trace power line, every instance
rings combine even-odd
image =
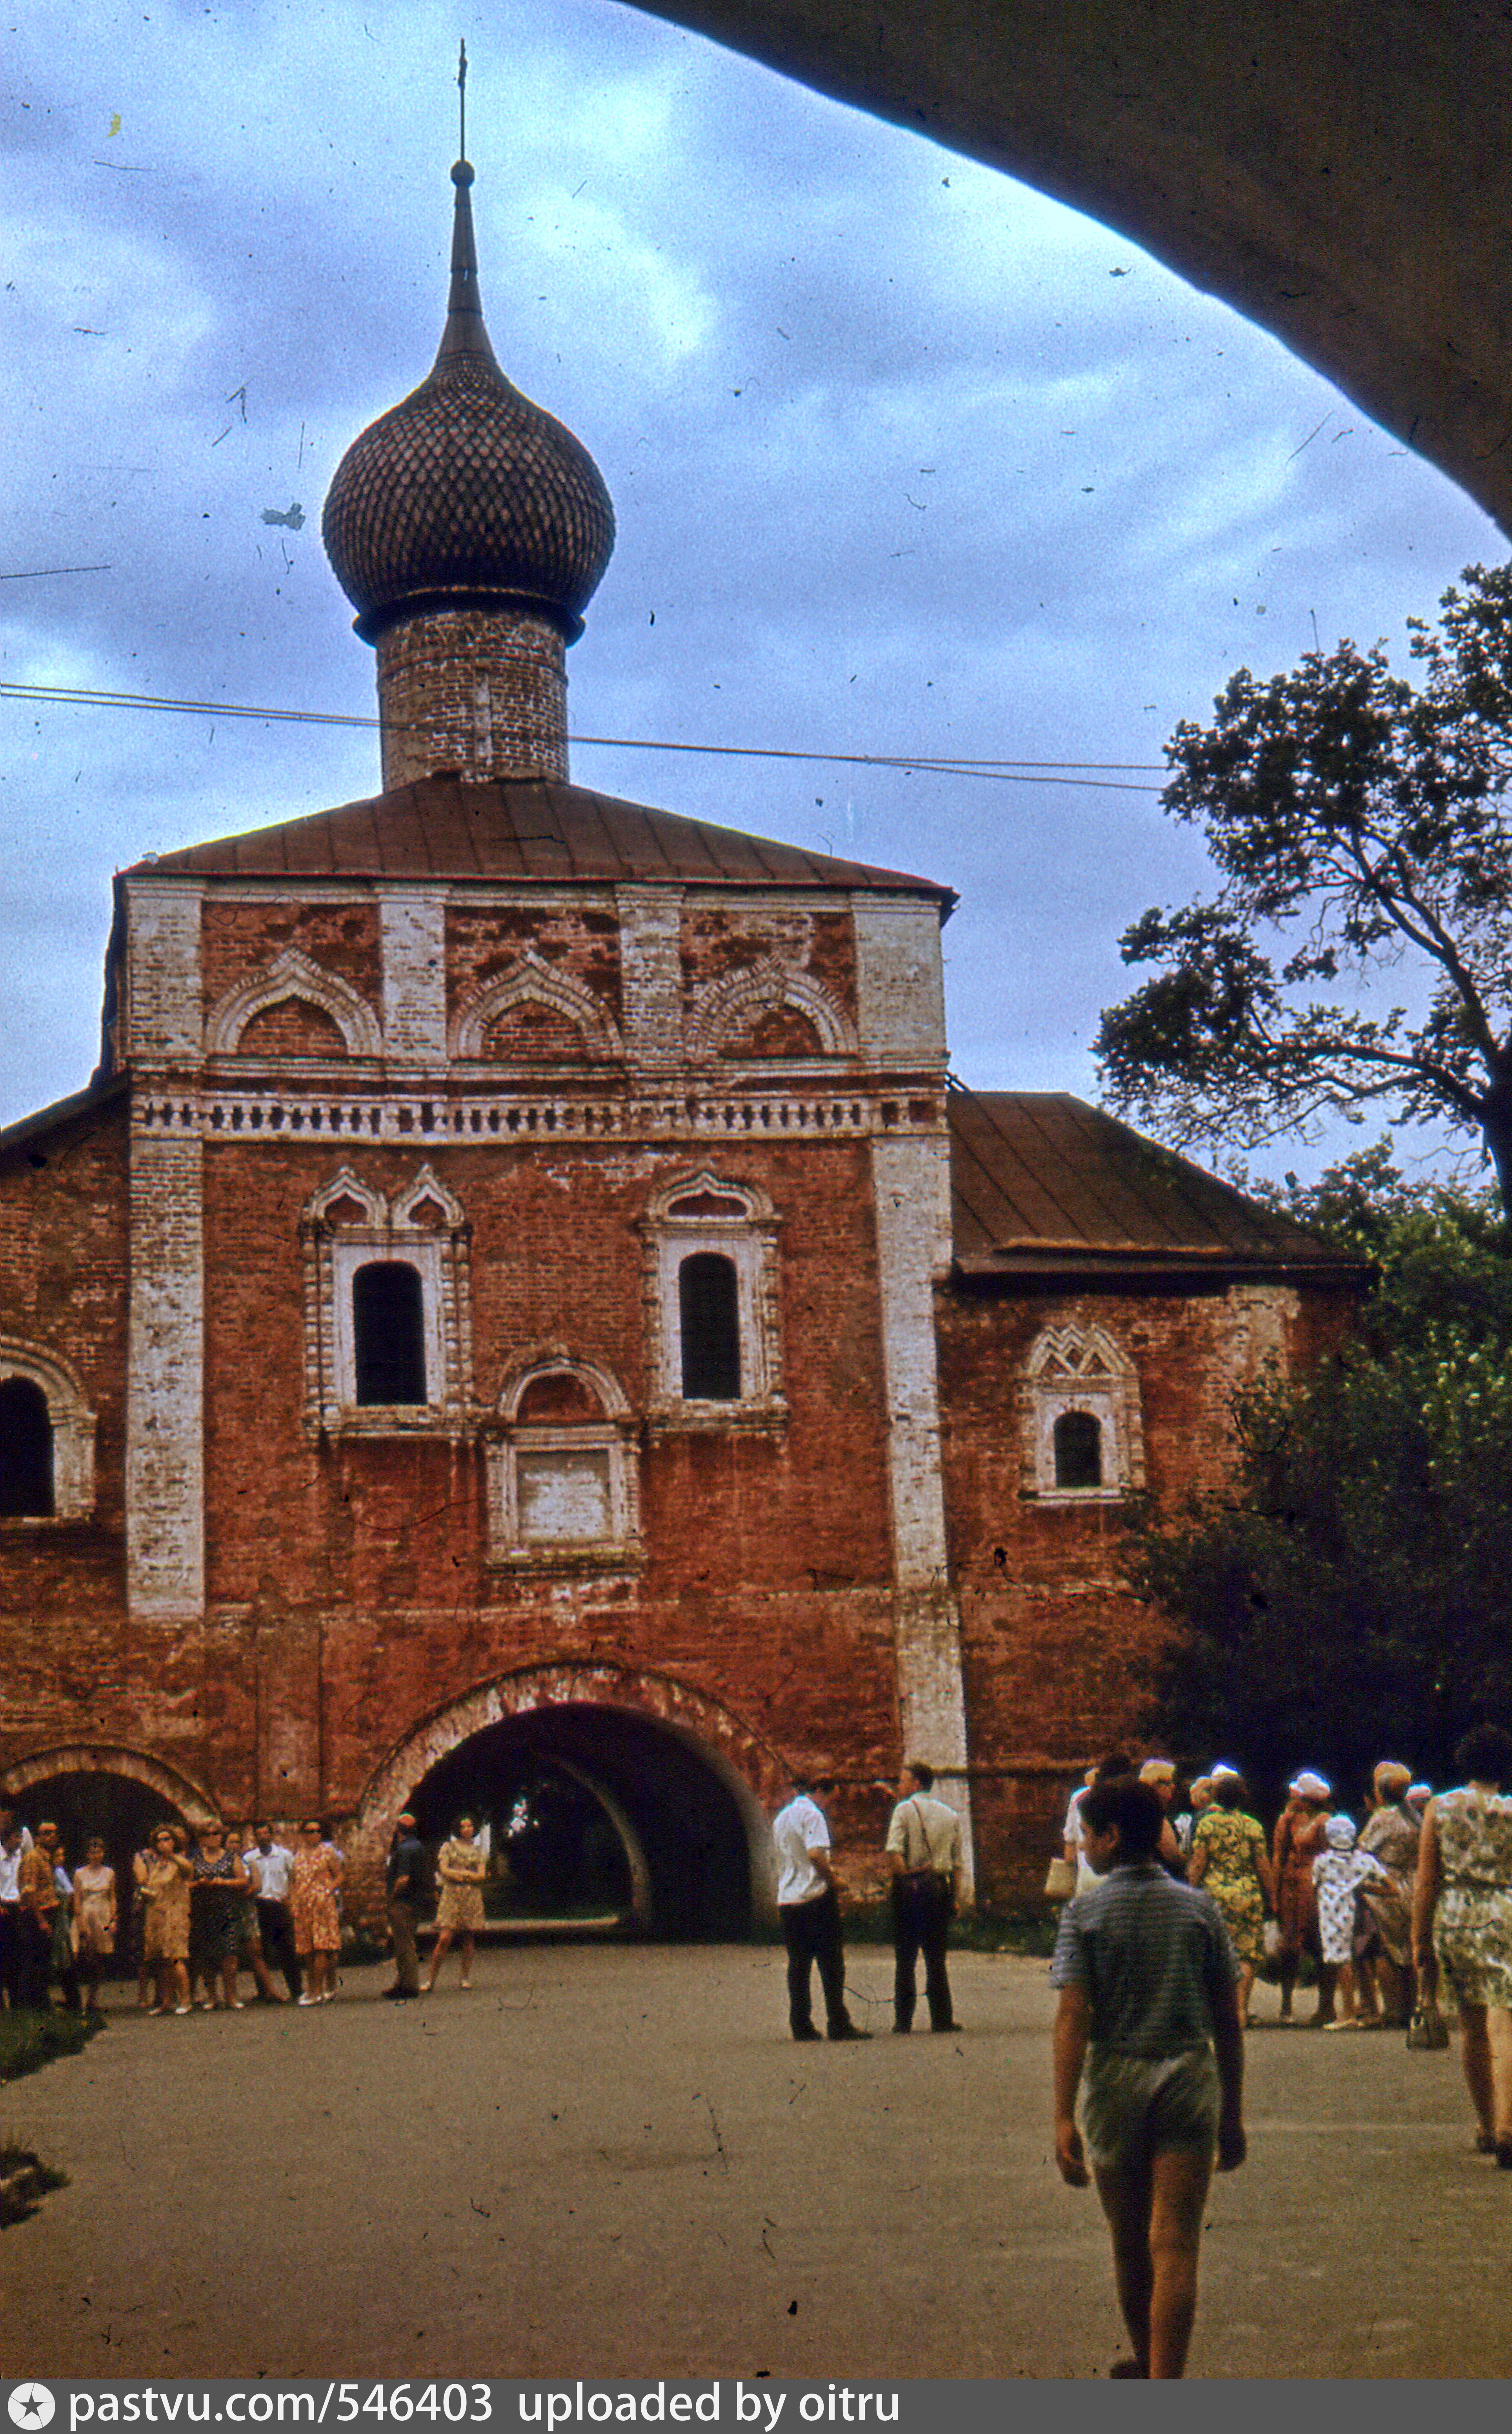
[[[938,756],[843,753],[782,747],[737,746],[633,738],[573,735],[567,741],[583,746],[726,757],[752,758],[979,778],[1004,782],[1061,784],[1103,790],[1159,794],[1162,788],[1134,784],[1125,777],[1094,777],[1076,773],[1097,771],[1165,774],[1160,764],[1005,759],[984,760]],[[0,681],[0,697],[95,708],[133,709],[182,714],[375,729],[383,723],[373,716],[151,695],[99,689]]]

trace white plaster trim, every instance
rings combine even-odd
[[[133,1130],[129,1159],[129,1295],[126,1475],[127,1594],[130,1613],[153,1620],[188,1620],[202,1614],[205,1592],[203,1418],[204,1394],[203,1157],[197,1137],[162,1138]]]
[[[444,1057],[446,1041],[446,888],[441,886],[382,890],[379,900],[383,1006],[383,1034],[386,1053],[391,1060],[437,1064]]]
[[[823,1054],[852,1058],[859,1053],[856,1033],[848,1017],[824,987],[809,974],[796,970],[777,954],[766,954],[749,968],[730,973],[701,990],[688,1017],[685,1034],[686,1054],[702,1062],[721,1053],[724,1041],[761,1013],[789,1007],[808,1019],[817,1034]]]
[[[596,995],[570,975],[549,965],[528,949],[512,969],[478,991],[454,1017],[449,1046],[454,1057],[475,1059],[484,1056],[484,1036],[490,1023],[516,1005],[534,1003],[557,1013],[577,1029],[587,1046],[601,1057],[617,1060],[625,1054],[623,1036],[611,1013]]]
[[[650,1382],[649,1413],[653,1428],[704,1431],[786,1424],[786,1405],[782,1397],[778,1216],[768,1196],[759,1186],[728,1180],[707,1168],[665,1185],[654,1194],[640,1224],[644,1248],[643,1288],[646,1315]],[[683,1260],[699,1252],[715,1252],[735,1266],[742,1388],[737,1398],[706,1401],[683,1397],[679,1273]],[[679,1215],[675,1204],[708,1194],[737,1205],[730,1215]]]
[[[863,1054],[870,1063],[909,1068],[942,1067],[947,1054],[939,905],[914,898],[857,894],[852,897],[856,962],[857,1027]]]
[[[472,1394],[472,1346],[469,1226],[462,1205],[427,1164],[392,1202],[343,1167],[307,1200],[301,1222],[305,1269],[305,1423],[307,1434],[459,1434],[470,1422]],[[358,1405],[356,1398],[356,1368],[352,1289],[356,1270],[375,1260],[409,1264],[421,1275],[427,1401],[422,1405]],[[365,1209],[361,1223],[330,1223],[328,1211],[348,1197]],[[414,1224],[413,1211],[433,1199],[445,1214],[442,1226]]]
[[[1139,1376],[1130,1359],[1102,1327],[1069,1324],[1043,1329],[1032,1346],[1024,1370],[1022,1397],[1022,1491],[1041,1503],[1113,1503],[1143,1485],[1144,1466]],[[1057,1483],[1054,1436],[1056,1420],[1068,1412],[1086,1412],[1100,1424],[1103,1481],[1097,1487],[1069,1487]]]
[[[339,975],[320,967],[297,948],[283,950],[262,971],[249,976],[227,991],[213,1009],[206,1022],[206,1054],[212,1055],[239,1054],[242,1032],[254,1016],[288,1000],[300,1000],[326,1015],[339,1029],[351,1055],[377,1056],[382,1052],[382,1033],[371,1008],[353,987]]]
[[[200,918],[204,882],[134,876],[125,881],[128,917],[120,1030],[129,1060],[158,1059],[175,1065],[198,1059],[203,1037],[200,999]]]
[[[608,1367],[573,1353],[566,1345],[540,1344],[524,1348],[508,1362],[497,1399],[497,1409],[502,1418],[512,1426],[528,1386],[551,1376],[565,1376],[584,1385],[610,1417],[617,1421],[633,1419],[632,1407],[618,1380]]]
[[[77,1373],[61,1357],[18,1339],[0,1335],[0,1379],[23,1378],[40,1388],[45,1398],[52,1433],[52,1515],[7,1517],[19,1524],[85,1519],[94,1512],[96,1414],[90,1410]]]

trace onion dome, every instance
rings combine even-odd
[[[448,318],[436,363],[420,387],[360,434],[337,468],[325,506],[322,528],[325,548],[340,586],[357,610],[356,628],[369,641],[400,619],[437,608],[516,608],[541,614],[573,642],[582,630],[581,613],[607,567],[615,538],[612,507],[598,468],[574,435],[513,386],[498,367],[483,322],[469,193],[475,173],[464,159],[451,172],[456,193]]]

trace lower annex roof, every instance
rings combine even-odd
[[[954,1243],[956,1270],[967,1277],[1057,1276],[1105,1279],[1157,1270],[1288,1271],[1349,1284],[1366,1274],[1362,1262],[1089,1104],[1062,1093],[976,1093],[954,1082],[949,1093]]]
[[[472,879],[524,882],[657,883],[914,893],[936,899],[944,919],[957,898],[938,882],[823,855],[561,782],[522,780],[472,782],[444,776],[421,780],[382,795],[138,862],[128,874],[253,878]]]

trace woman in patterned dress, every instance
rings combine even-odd
[[[333,1978],[341,1937],[335,1893],[340,1872],[337,1856],[326,1845],[320,1820],[310,1820],[301,1827],[290,1883],[289,1901],[296,1952],[304,1967],[305,1987],[297,1999],[301,2008],[334,1999]]]
[[[1276,1889],[1275,1906],[1280,1929],[1280,2021],[1291,2023],[1294,1991],[1303,1952],[1309,1952],[1320,1969],[1322,1963],[1313,1863],[1326,1846],[1326,1826],[1332,1794],[1326,1780],[1312,1771],[1303,1771],[1289,1785],[1287,1803],[1276,1824],[1272,1854]],[[1323,2027],[1333,2017],[1332,2002],[1325,2003],[1320,1981],[1319,2003],[1307,2026]]]
[[[74,1873],[73,1908],[80,1975],[87,1988],[84,2008],[91,2011],[98,2008],[98,1989],[105,1961],[114,1953],[117,1928],[116,1873],[107,1864],[104,1840],[94,1838],[88,1843],[85,1862]]]
[[[158,2016],[172,2008],[178,2015],[186,2015],[190,2010],[188,1966],[192,1864],[180,1847],[175,1829],[165,1824],[156,1828],[149,1843],[152,1856],[140,1890],[146,1909],[144,1935],[144,1961],[155,1973],[157,1999],[150,2009]]]
[[[250,1885],[237,1851],[229,1846],[225,1828],[215,1823],[202,1826],[191,1859],[194,1873],[191,1904],[190,1977],[192,2001],[197,1982],[204,1989],[198,1999],[201,2009],[244,2008],[237,1991],[236,1917],[239,1902]]]
[[[1359,1837],[1358,1848],[1378,1860],[1383,1875],[1361,1887],[1355,1956],[1358,1997],[1357,2014],[1361,2027],[1406,2026],[1412,2008],[1411,1907],[1421,1830],[1421,1816],[1407,1802],[1411,1770],[1396,1761],[1380,1761],[1373,1770],[1369,1817]]]
[[[1252,2025],[1249,2005],[1258,1966],[1263,1952],[1263,1928],[1266,1910],[1275,1906],[1275,1883],[1263,1827],[1247,1811],[1248,1789],[1237,1774],[1225,1769],[1212,1776],[1213,1802],[1195,1821],[1188,1881],[1208,1891],[1218,1904],[1240,1968],[1239,2001],[1245,2026]]]
[[[462,1989],[470,1989],[475,1947],[474,1932],[484,1925],[482,1888],[487,1871],[487,1860],[477,1843],[475,1821],[469,1815],[457,1819],[453,1839],[443,1844],[438,1858],[438,1874],[441,1887],[437,1913],[438,1936],[423,1994],[433,1992],[443,1960],[455,1937],[458,1940]]]
[[[1421,1986],[1432,1986],[1440,1969],[1454,1990],[1463,2029],[1463,2067],[1479,2127],[1476,2151],[1495,2154],[1499,2167],[1512,2171],[1512,1800],[1503,1795],[1512,1775],[1512,1738],[1493,1725],[1480,1725],[1465,1736],[1454,1755],[1465,1783],[1430,1800],[1424,1818],[1412,1916],[1413,1955]]]

